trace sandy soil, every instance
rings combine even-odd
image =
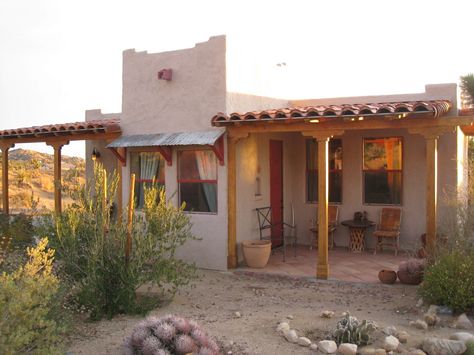
[[[410,338],[404,349],[420,344],[423,338],[428,335],[447,336],[454,331],[447,326],[452,320],[452,316],[443,318],[444,326],[426,331],[415,329],[408,326],[409,321],[422,318],[423,309],[416,308],[417,298],[416,287],[400,285],[362,284],[334,281],[319,281],[312,279],[292,279],[274,276],[257,276],[222,272],[200,271],[201,280],[181,291],[169,305],[151,312],[152,315],[178,314],[198,321],[224,346],[224,353],[273,355],[278,354],[310,354],[310,350],[288,342],[275,331],[278,320],[292,318],[289,323],[301,336],[305,335],[314,341],[323,340],[335,325],[343,311],[349,311],[360,320],[367,319],[375,321],[380,328],[391,325],[410,334]],[[70,341],[70,354],[119,354],[123,338],[130,334],[135,324],[140,321],[141,317],[121,316],[109,321],[79,324]],[[337,313],[332,319],[322,319],[319,314],[325,310],[331,310]],[[375,348],[380,342],[383,336],[379,332],[376,336]],[[235,312],[241,312],[241,318],[235,316]]]

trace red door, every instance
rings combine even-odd
[[[277,226],[272,229],[272,247],[277,247],[283,244],[282,238],[283,232],[281,224],[283,221],[283,165],[282,161],[283,157],[283,148],[282,141],[276,140],[270,140],[269,152],[270,168],[270,203],[272,214],[272,224],[277,224]]]

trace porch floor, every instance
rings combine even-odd
[[[343,247],[337,247],[329,251],[329,278],[344,281],[371,283],[379,283],[378,274],[381,269],[391,269],[397,271],[400,262],[408,259],[408,255],[400,250],[397,257],[392,250],[382,251],[373,256],[373,250],[369,250],[361,253],[354,253]],[[310,250],[308,246],[298,246],[295,258],[293,248],[287,248],[287,253],[286,262],[283,262],[283,255],[281,250],[277,251],[270,256],[270,260],[265,268],[259,269],[250,268],[244,265],[238,270],[286,275],[293,276],[310,276],[314,277],[316,275],[317,255],[317,249]]]

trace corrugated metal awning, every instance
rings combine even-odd
[[[106,148],[117,148],[140,147],[167,146],[201,145],[214,145],[218,139],[222,136],[225,130],[221,129],[213,129],[215,130],[193,132],[171,133],[147,134],[122,136],[110,143]]]

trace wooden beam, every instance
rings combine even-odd
[[[122,221],[123,207],[123,174],[122,169],[123,165],[121,161],[117,159],[117,168],[116,166],[118,182],[117,189],[117,219],[120,223]]]
[[[0,148],[2,152],[2,191],[3,209],[3,213],[7,215],[9,214],[9,179],[8,175],[9,171],[8,157],[10,148],[15,146],[12,144],[1,144]]]
[[[437,224],[437,138],[436,136],[426,137],[426,239],[428,252],[433,252],[436,245]]]
[[[210,147],[213,151],[218,159],[220,165],[223,166],[224,164],[224,137],[222,134],[217,140],[214,145],[211,145]]]
[[[121,132],[105,132],[103,133],[88,133],[71,135],[59,136],[50,136],[46,137],[42,136],[35,136],[7,138],[0,138],[0,143],[12,144],[21,143],[28,143],[43,142],[49,145],[56,144],[57,142],[61,142],[65,140],[69,141],[84,140],[102,140],[113,139],[117,138],[121,136]]]
[[[303,122],[305,121],[295,119],[295,122],[288,122],[266,121],[256,122],[258,121],[244,122],[238,126],[227,126],[227,130],[230,136],[234,135],[254,133],[283,132],[309,132],[313,131],[350,130],[389,129],[431,128],[446,127],[467,126],[472,124],[474,119],[467,117],[451,117],[448,116],[440,118],[425,118],[407,119],[405,118],[393,120],[375,119],[372,120],[368,119],[360,121],[345,121],[341,119],[335,119],[317,123]]]
[[[62,187],[61,170],[61,150],[63,146],[68,144],[70,142],[62,140],[64,141],[58,141],[46,143],[54,148],[54,192],[55,208],[55,212],[58,216],[62,211],[62,195],[61,191]]]
[[[126,148],[107,148],[114,154],[121,166],[126,166]]]

